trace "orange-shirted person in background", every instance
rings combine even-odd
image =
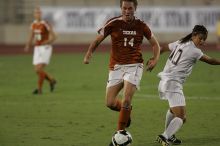
[[[106,93],[106,106],[115,111],[119,111],[119,117],[117,130],[123,130],[130,125],[131,120],[130,116],[131,112],[131,101],[135,91],[139,88],[139,84],[142,76],[143,70],[143,61],[141,45],[143,41],[143,38],[146,38],[149,42],[153,50],[153,56],[147,63],[147,70],[151,71],[156,65],[159,58],[160,48],[157,40],[150,29],[147,24],[134,16],[137,6],[137,0],[120,0],[121,16],[115,17],[107,21],[107,23],[99,30],[96,38],[90,45],[86,54],[84,58],[84,63],[89,64],[93,53],[99,45],[106,37],[110,35],[112,44],[109,67],[109,76],[107,84]],[[121,101],[118,97],[119,92],[123,89],[123,98]]]
[[[216,28],[217,42],[217,49],[220,50],[220,15],[217,21]]]
[[[42,94],[42,89],[43,83],[45,79],[49,82],[51,92],[54,90],[56,82],[56,80],[45,71],[44,68],[49,64],[52,53],[52,48],[51,44],[55,41],[56,37],[51,25],[46,22],[47,21],[42,20],[42,13],[40,7],[36,7],[34,10],[34,17],[35,19],[33,23],[31,24],[30,33],[29,39],[25,47],[25,52],[29,52],[28,51],[31,46],[33,41],[35,41],[35,44],[33,58],[33,62],[34,68],[38,76],[38,88],[33,91],[33,94]]]

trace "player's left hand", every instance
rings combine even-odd
[[[157,60],[153,58],[151,58],[147,61],[146,65],[147,67],[146,71],[150,71],[151,72],[156,65],[157,64]]]

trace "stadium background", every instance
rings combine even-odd
[[[22,53],[23,46],[27,39],[28,35],[28,29],[30,24],[33,20],[33,10],[36,5],[47,7],[53,7],[57,8],[61,7],[65,9],[65,7],[78,7],[88,8],[99,7],[97,8],[114,7],[119,8],[119,0],[111,0],[107,1],[99,0],[91,1],[93,0],[2,0],[0,3],[1,12],[0,15],[0,53]],[[83,48],[87,47],[89,42],[91,42],[94,37],[96,33],[95,29],[93,33],[83,33],[79,32],[71,33],[58,33],[58,38],[55,44],[55,52],[66,51],[82,51],[82,47]],[[215,7],[219,8],[220,4],[220,1],[216,0],[170,0],[166,1],[156,0],[139,0],[139,7],[155,7],[153,8],[162,7],[171,7],[176,9],[186,7],[192,7],[192,9],[196,9],[202,7],[210,8],[211,9]],[[157,32],[155,33],[161,43],[168,42],[175,40],[190,32],[192,28],[188,28],[187,32]],[[215,32],[209,32],[208,43],[212,49],[217,39]],[[109,38],[105,43],[108,44],[109,42]],[[220,15],[220,12],[217,12],[217,15]],[[216,21],[215,17],[214,19],[210,21]],[[108,48],[107,46],[102,48]]]

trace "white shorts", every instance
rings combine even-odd
[[[109,76],[107,84],[107,88],[118,84],[123,82],[125,80],[137,86],[136,87],[137,89],[141,88],[139,87],[143,72],[143,65],[142,63],[138,63],[136,64],[132,64],[120,65],[116,65],[114,66],[114,70],[112,70],[109,72]]]
[[[169,107],[184,106],[186,105],[185,99],[182,89],[182,84],[179,83],[175,81],[169,81],[161,80],[158,87],[159,94],[160,98],[164,100],[168,100],[169,104]]]
[[[168,100],[169,106],[170,107],[185,106],[186,106],[185,98],[183,94],[184,93],[172,92],[159,92],[159,94],[162,100],[163,99]]]
[[[163,79],[161,79],[159,83],[158,90],[160,92],[178,92],[182,93],[183,88],[181,83],[177,81],[173,80]]]
[[[44,63],[42,64],[49,64],[52,53],[52,46],[50,45],[43,45],[39,46],[35,46],[34,48],[33,61],[34,66],[35,65]]]

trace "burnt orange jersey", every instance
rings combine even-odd
[[[142,43],[144,37],[148,39],[148,40],[151,39],[152,34],[150,29],[144,22],[137,18],[136,18],[131,22],[129,23],[122,20],[122,16],[121,16],[110,19],[101,29],[99,29],[98,33],[104,35],[106,38],[109,34],[111,36],[112,46],[110,57],[110,61],[109,66],[110,69],[113,69],[115,64],[126,64],[143,63],[142,52],[141,48],[140,47]]]
[[[44,21],[39,21],[41,22],[34,21],[31,25],[31,29],[34,33],[35,43],[37,45],[41,45],[42,43],[43,42],[49,39],[49,34],[50,28],[49,24]]]

